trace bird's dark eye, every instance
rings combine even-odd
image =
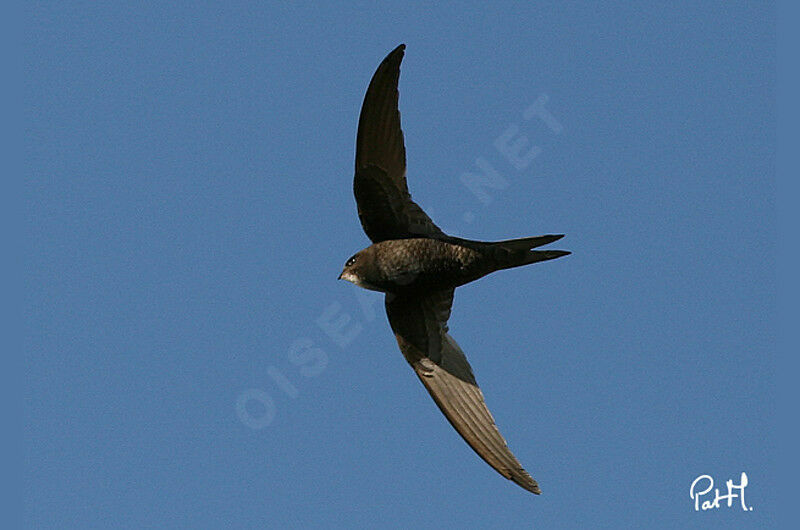
[[[347,261],[345,265],[347,267],[352,266],[357,260],[357,256],[355,255],[350,258]]]

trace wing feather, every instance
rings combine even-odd
[[[447,332],[446,323],[452,303],[453,290],[426,295],[387,295],[386,302],[387,315],[401,351],[446,418],[476,453],[503,476],[531,492],[539,494],[540,490],[537,483],[525,470],[510,450],[495,423],[463,351]]]
[[[398,82],[405,45],[401,44],[384,59],[373,76],[366,93],[360,114],[356,144],[354,190],[360,219],[366,234],[374,242],[415,237],[446,236],[411,198],[406,181],[406,161],[404,141],[398,104]]]

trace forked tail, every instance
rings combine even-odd
[[[556,250],[532,250],[560,239],[565,235],[559,234],[557,235],[546,235],[502,241],[490,243],[485,243],[487,249],[498,264],[498,270],[505,269],[558,258],[570,254],[570,251]]]

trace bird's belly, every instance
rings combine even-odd
[[[400,271],[381,285],[381,288],[389,292],[395,292],[407,290],[440,290],[454,288],[465,283],[459,270],[445,271],[423,271],[409,270],[407,271]]]
[[[374,282],[383,289],[390,292],[406,290],[439,290],[455,288],[483,275],[480,260],[481,256],[469,249],[448,243],[429,239],[422,240],[406,240],[394,242],[394,248],[387,252],[382,253],[381,271],[383,272],[381,282]]]

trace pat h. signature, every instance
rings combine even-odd
[[[721,507],[721,501],[726,501],[727,507],[732,507],[734,499],[738,498],[742,511],[752,511],[754,507],[746,505],[745,498],[745,489],[748,484],[748,478],[745,472],[741,472],[740,481],[736,484],[730,479],[726,481],[727,494],[720,494],[719,488],[714,488],[714,479],[709,475],[701,475],[694,479],[690,487],[690,497],[694,502],[694,511],[704,511],[712,509],[717,509]],[[713,488],[713,497],[709,495]]]

